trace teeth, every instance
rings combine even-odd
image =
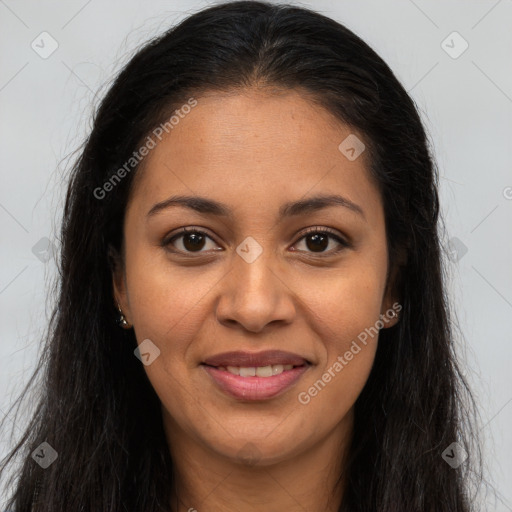
[[[273,365],[272,368],[273,375],[277,375],[283,372],[284,370],[284,366],[282,365]]]
[[[268,365],[270,366],[258,367],[257,366],[256,372],[256,376],[261,377],[269,377],[273,375],[274,369],[278,366],[276,365],[275,367]]]
[[[269,377],[281,374],[284,370],[291,370],[294,366],[290,364],[286,365],[276,364],[278,365],[271,365],[259,367],[243,367],[229,366],[225,367],[219,366],[217,369],[227,371],[234,375],[238,375],[244,377],[258,376],[259,377]]]
[[[240,367],[239,370],[239,375],[243,377],[248,377],[257,375],[256,374],[256,368],[254,367]]]

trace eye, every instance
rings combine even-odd
[[[329,228],[321,227],[312,227],[307,230],[305,235],[300,238],[299,241],[304,240],[307,249],[314,253],[322,255],[325,253],[328,255],[336,254],[347,248],[351,245],[335,231]],[[337,249],[327,251],[325,250],[329,245],[329,239],[334,240],[338,245]]]
[[[303,239],[307,249],[311,252],[323,256],[326,252],[327,255],[336,254],[351,245],[335,231],[329,228],[323,227],[313,227],[308,229],[304,235],[299,240],[300,243]],[[182,228],[179,232],[165,239],[161,244],[165,247],[169,249],[176,253],[201,253],[207,243],[207,239],[214,241],[205,231],[195,228]],[[329,245],[330,240],[334,240],[338,244],[338,248],[326,251]],[[222,250],[217,245],[213,245],[212,250]],[[291,250],[296,251],[296,249]]]
[[[171,237],[164,240],[162,245],[166,247],[173,246],[177,249],[175,250],[171,248],[172,252],[192,253],[197,252],[195,253],[204,252],[200,250],[203,249],[206,244],[207,239],[214,241],[205,231],[193,228],[192,229],[182,228],[179,232]],[[178,245],[182,247],[176,247],[174,242],[180,239],[182,239]],[[219,247],[216,244],[215,247]]]

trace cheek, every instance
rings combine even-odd
[[[181,340],[186,339],[193,335],[194,327],[202,324],[195,319],[202,308],[203,301],[208,298],[208,294],[218,282],[218,276],[198,267],[180,268],[171,265],[162,252],[153,248],[145,251],[133,248],[130,256],[126,259],[127,286],[130,310],[138,339],[150,338],[154,340],[162,351],[173,339],[173,349],[179,351]]]
[[[206,272],[202,273],[196,268],[183,269],[172,268],[165,258],[155,257],[155,251],[150,257],[142,251],[132,250],[130,257],[126,259],[127,283],[129,294],[129,304],[136,338],[139,345],[148,338],[159,349],[159,353],[152,363],[144,366],[144,370],[166,410],[172,410],[175,417],[186,419],[183,415],[184,403],[190,403],[192,412],[197,410],[195,396],[200,396],[191,389],[188,377],[188,365],[192,363],[187,356],[188,350],[204,322],[204,305],[209,292],[218,280]]]
[[[355,265],[350,270],[346,269],[322,280],[316,280],[316,284],[308,284],[309,293],[307,302],[317,328],[322,329],[322,337],[327,348],[331,351],[335,349],[340,353],[345,351],[348,343],[377,322],[381,311],[384,282],[383,270],[366,265],[360,265],[361,269],[356,269]]]
[[[317,370],[301,389],[298,398],[300,404],[312,404],[307,413],[322,414],[326,407],[337,412],[336,417],[341,418],[349,411],[365,385],[372,367],[377,347],[378,337],[378,323],[381,307],[384,279],[380,268],[364,265],[364,271],[352,271],[342,275],[332,276],[329,280],[318,283],[310,297],[310,324],[321,339],[322,360]]]

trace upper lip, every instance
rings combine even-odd
[[[217,354],[204,360],[203,364],[215,366],[256,367],[274,365],[289,365],[300,366],[306,364],[310,364],[308,360],[296,354],[280,350],[267,350],[269,351],[256,352],[234,351]]]

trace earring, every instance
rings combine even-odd
[[[129,329],[133,326],[126,319],[123,313],[119,304],[119,302],[117,302],[117,307],[119,312],[119,316],[117,320],[117,324],[122,328],[127,329]]]
[[[399,319],[399,313],[395,312],[397,311],[392,310],[389,316],[391,316],[391,318],[396,318],[398,323]]]

